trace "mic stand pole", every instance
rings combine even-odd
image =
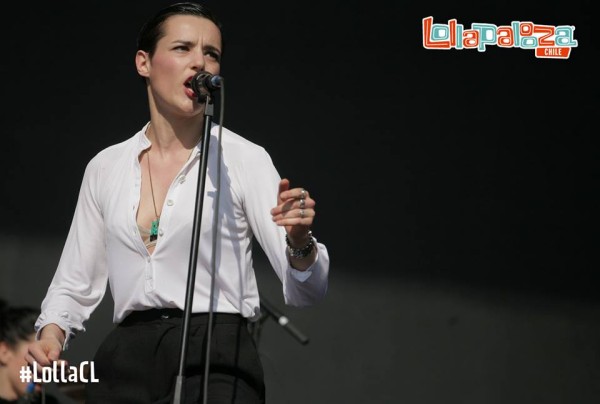
[[[188,344],[189,329],[189,325],[193,301],[196,271],[200,233],[206,174],[207,170],[208,155],[211,123],[214,112],[214,108],[211,95],[206,95],[202,137],[201,142],[201,150],[195,208],[193,222],[193,228],[190,255],[183,320],[182,327],[180,356],[178,373],[176,379],[174,398],[174,404],[178,404],[182,402],[182,395],[185,372],[185,367]]]

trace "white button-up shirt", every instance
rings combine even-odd
[[[107,148],[96,155],[86,167],[72,223],[56,272],[42,304],[42,311],[36,323],[37,333],[47,324],[54,323],[66,331],[67,339],[80,331],[85,331],[84,324],[104,296],[108,280],[114,301],[113,322],[120,323],[131,311],[155,308],[184,308],[198,176],[201,154],[199,144],[169,188],[161,214],[158,240],[154,252],[150,255],[139,233],[136,219],[141,187],[140,153],[152,145],[145,135],[147,125],[130,139]],[[285,230],[272,221],[270,210],[275,206],[280,178],[269,155],[263,148],[224,128],[222,132],[222,150],[220,180],[218,188],[217,157],[219,126],[212,124],[209,148],[192,312],[207,312],[209,308],[212,262],[214,258],[216,272],[213,308],[215,312],[239,313],[251,320],[259,315],[259,296],[252,260],[252,238],[256,238],[282,283],[285,303],[296,306],[311,305],[326,294],[329,265],[328,251],[324,245],[316,242],[318,260],[305,271],[298,271],[291,267],[286,253]],[[214,207],[217,197],[217,187],[220,191],[215,255],[213,255]]]

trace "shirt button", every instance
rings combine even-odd
[[[169,206],[173,206],[174,205],[174,201],[170,199],[167,201],[167,205]]]
[[[150,257],[147,257],[147,261],[148,263],[152,260],[151,259]]]
[[[164,232],[162,229],[159,229],[159,236],[163,236]]]
[[[186,176],[185,175],[181,175],[179,178],[179,183],[182,184],[185,182],[186,178]]]

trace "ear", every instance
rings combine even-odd
[[[139,75],[143,77],[149,77],[150,67],[150,55],[146,52],[139,49],[136,53],[135,60],[136,68]]]
[[[12,349],[10,347],[6,342],[2,341],[1,343],[0,341],[0,365],[4,366],[7,364],[14,354]]]

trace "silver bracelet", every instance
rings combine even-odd
[[[288,235],[286,234],[285,238],[287,246],[287,250],[290,256],[298,259],[302,259],[308,256],[312,251],[314,247],[314,240],[312,236],[312,231],[309,231],[308,234],[309,238],[309,242],[305,246],[301,248],[295,248],[291,246]]]

